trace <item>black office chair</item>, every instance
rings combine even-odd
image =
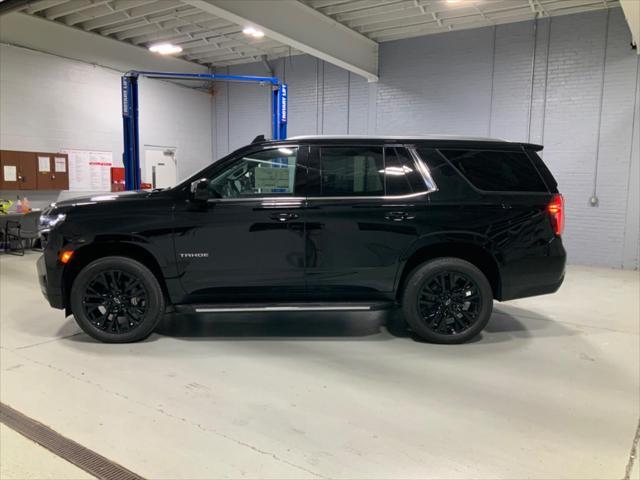
[[[10,220],[6,222],[5,237],[9,247],[8,253],[16,255],[24,255],[25,247],[31,249],[40,249],[35,246],[40,244],[40,239],[38,231],[40,211],[33,211],[26,214],[18,221],[14,221]],[[17,248],[13,248],[12,244],[17,244]]]

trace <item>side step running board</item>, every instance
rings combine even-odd
[[[235,312],[239,313],[246,312],[294,312],[317,311],[370,311],[391,308],[394,304],[391,302],[377,302],[373,303],[319,303],[273,304],[216,304],[204,305],[182,306],[189,308],[198,313],[230,313]]]

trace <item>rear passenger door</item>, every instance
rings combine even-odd
[[[420,219],[425,214],[426,186],[410,154],[404,147],[375,145],[343,146],[328,145],[312,147],[309,168],[310,186],[305,217],[306,233],[305,257],[307,290],[309,295],[324,299],[371,299],[393,291],[396,273],[401,255],[418,237]]]

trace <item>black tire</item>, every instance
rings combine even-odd
[[[158,280],[148,268],[139,262],[129,258],[116,256],[110,256],[95,260],[83,268],[74,280],[70,295],[71,310],[79,326],[91,337],[106,343],[123,343],[139,341],[146,338],[153,332],[165,311],[165,299]]]
[[[427,261],[414,269],[409,275],[402,296],[402,306],[406,321],[414,332],[423,339],[432,343],[447,344],[455,344],[467,342],[479,334],[486,326],[491,315],[493,303],[492,289],[485,275],[474,265],[462,259],[451,257],[443,257]]]

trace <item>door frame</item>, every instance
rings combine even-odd
[[[144,164],[140,166],[142,173],[141,177],[146,178],[151,175],[151,172],[147,170],[148,165],[147,162],[147,158],[146,154],[147,150],[155,151],[159,151],[163,152],[169,150],[173,151],[173,157],[175,165],[176,178],[174,186],[179,184],[177,153],[178,148],[175,146],[167,146],[148,144],[143,144],[144,158]],[[152,183],[152,178],[149,177],[147,183]]]

